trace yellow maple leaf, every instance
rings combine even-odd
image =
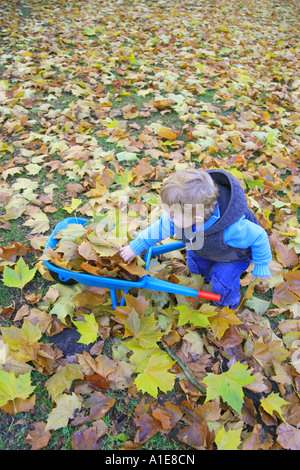
[[[242,324],[242,320],[241,322],[238,317],[235,314],[233,309],[232,311],[229,307],[225,307],[221,309],[221,311],[210,320],[210,326],[213,332],[217,339],[221,339],[225,332],[229,327],[231,325],[235,325]]]
[[[222,426],[217,433],[215,438],[215,442],[218,448],[218,450],[238,450],[238,447],[241,443],[241,433],[242,429],[234,429],[226,431],[225,432],[224,426]]]
[[[159,346],[155,345],[151,348],[145,348],[141,347],[138,341],[134,340],[129,340],[131,341],[122,342],[122,345],[129,349],[129,350],[133,352],[133,353],[130,357],[130,363],[131,363],[136,366],[142,367],[142,364],[147,362],[148,358],[154,354],[156,352],[161,352]]]
[[[0,329],[4,342],[9,346],[11,350],[15,350],[17,351],[20,347],[21,342],[26,344],[31,345],[37,342],[41,338],[42,334],[40,329],[38,325],[34,325],[25,318],[23,324],[21,328],[15,326],[5,327],[1,327]]]
[[[67,211],[69,214],[73,212],[81,205],[82,201],[80,199],[72,198],[71,204],[68,206],[63,206],[63,209]]]
[[[286,424],[286,421],[283,416],[282,413],[281,407],[290,403],[288,402],[282,398],[279,394],[272,392],[267,397],[260,400],[260,404],[265,411],[272,416],[273,412],[279,416],[281,420],[285,422]]]
[[[124,337],[131,336],[136,340],[141,347],[146,349],[150,349],[156,346],[156,342],[160,340],[163,334],[162,332],[158,331],[158,326],[154,317],[154,315],[142,315],[140,318],[139,316],[134,309],[128,316],[127,320],[124,321],[125,331]]]
[[[69,419],[73,418],[75,411],[81,409],[81,401],[75,393],[70,394],[72,395],[63,394],[59,396],[56,400],[56,406],[51,412],[48,417],[47,423],[45,431],[53,430],[57,430],[57,429],[66,427],[68,423]]]
[[[99,326],[95,319],[94,314],[83,314],[82,316],[84,317],[84,321],[82,322],[73,321],[74,324],[78,330],[78,331],[81,335],[80,339],[78,341],[79,343],[88,344],[95,342],[97,338]]]
[[[0,407],[5,406],[8,402],[13,401],[17,398],[24,400],[28,398],[30,394],[34,391],[35,387],[31,385],[30,372],[21,375],[16,377],[14,371],[8,372],[4,371],[0,371]]]
[[[158,389],[166,393],[168,391],[173,389],[175,380],[175,375],[169,372],[169,370],[174,363],[167,354],[162,351],[160,352],[156,352],[148,358],[147,363],[143,362],[143,365],[136,370],[136,372],[140,372],[135,381],[136,387],[144,393],[148,393],[157,399]]]

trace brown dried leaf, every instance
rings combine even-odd
[[[265,431],[265,430],[261,425],[257,423],[254,427],[251,436],[244,441],[243,446],[243,450],[269,450],[270,448],[273,444],[273,440],[271,435]]]
[[[0,257],[8,261],[12,261],[15,262],[18,255],[19,256],[25,256],[30,250],[30,248],[28,244],[23,245],[19,242],[15,242],[11,245],[7,246],[0,246]]]
[[[293,267],[298,265],[299,263],[299,258],[293,247],[289,249],[286,245],[273,234],[270,238],[270,241],[271,245],[275,251],[278,262],[279,262],[285,267]]]
[[[276,431],[278,436],[277,438],[277,442],[285,449],[290,450],[300,450],[300,429],[297,428],[287,423],[283,423],[278,426]]]
[[[210,432],[206,423],[204,421],[199,423],[195,423],[185,428],[177,434],[177,437],[186,444],[198,450],[211,450],[214,442],[215,435],[214,430]]]
[[[72,444],[72,449],[75,450],[99,450],[101,446],[101,444],[97,442],[99,438],[96,428],[92,426],[88,428],[80,429],[73,434],[71,442]]]
[[[169,432],[177,423],[182,417],[183,413],[178,406],[175,405],[168,401],[164,403],[164,406],[159,405],[155,407],[152,411],[152,416],[162,423],[161,425],[164,432]]]
[[[50,431],[45,431],[46,423],[40,421],[33,423],[33,425],[34,429],[28,433],[25,439],[25,442],[30,445],[31,445],[31,450],[39,450],[47,446],[48,443],[51,437],[51,435]]]

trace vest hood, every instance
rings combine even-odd
[[[242,249],[229,246],[224,243],[224,230],[243,216],[247,219],[257,224],[259,224],[253,212],[248,208],[247,197],[242,187],[239,183],[231,174],[224,170],[206,170],[218,186],[219,192],[218,202],[220,211],[220,217],[213,225],[203,232],[194,232],[194,237],[190,238],[188,233],[184,230],[179,231],[175,230],[185,244],[187,248],[194,251],[198,256],[218,262],[228,262],[240,260],[251,256],[251,248]],[[197,248],[200,244],[202,247]]]
[[[244,190],[240,184],[231,174],[224,170],[207,170],[207,172],[218,186],[220,194],[218,199],[221,215],[220,219],[211,227],[205,231],[206,236],[223,230],[227,227],[241,218],[248,210],[248,202]]]

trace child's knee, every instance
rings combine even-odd
[[[223,307],[227,306],[232,309],[236,309],[238,305],[240,300],[239,283],[235,283],[230,285],[225,283],[216,273],[212,273],[211,277],[212,283],[212,291],[215,293],[220,295],[220,302],[214,302],[215,305]]]

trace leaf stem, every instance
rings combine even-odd
[[[171,352],[170,348],[166,348],[166,350],[168,353],[172,358],[172,359],[176,361],[186,376],[189,381],[199,390],[203,393],[206,394],[206,390],[196,382],[196,380],[192,377],[190,373],[179,358],[174,354]]]

